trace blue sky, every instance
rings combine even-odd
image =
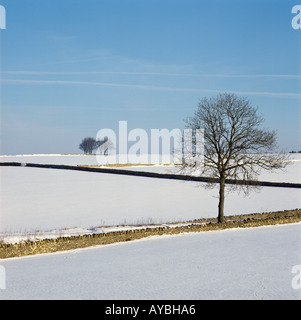
[[[128,120],[128,129],[143,128],[148,132],[152,128],[184,128],[183,119],[194,112],[200,99],[222,92],[233,92],[249,98],[266,120],[265,128],[278,131],[278,139],[280,147],[287,150],[301,150],[301,29],[295,31],[290,24],[294,15],[290,12],[297,1],[283,0],[209,0],[81,0],[0,0],[6,11],[6,30],[0,30],[1,58],[0,91],[1,113],[1,154],[46,153],[80,153],[78,146],[85,136],[95,136],[101,128],[111,128],[117,131],[119,120]]]

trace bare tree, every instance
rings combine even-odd
[[[234,188],[243,188],[245,194],[249,192],[251,185],[238,183],[239,180],[247,181],[256,180],[262,169],[271,170],[284,168],[288,163],[288,156],[283,153],[276,153],[276,132],[262,129],[261,126],[264,120],[258,113],[256,108],[252,107],[248,99],[231,94],[225,93],[209,99],[204,98],[200,101],[194,116],[186,118],[186,128],[193,129],[203,129],[203,138],[199,141],[194,135],[193,140],[196,150],[202,145],[203,154],[201,155],[202,161],[199,160],[198,152],[186,153],[181,169],[187,172],[191,173],[197,170],[199,174],[218,179],[219,188],[218,222],[224,222],[224,210],[225,188],[226,179],[234,179],[237,183],[234,184]]]

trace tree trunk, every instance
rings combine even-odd
[[[219,197],[218,214],[218,221],[219,223],[223,223],[224,221],[224,207],[225,189],[225,177],[223,176],[221,176],[220,183]]]

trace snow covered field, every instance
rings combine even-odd
[[[83,232],[87,232],[96,227],[118,225],[162,223],[181,221],[206,217],[217,217],[218,189],[208,190],[203,188],[201,183],[107,174],[38,168],[18,167],[0,167],[0,192],[1,196],[0,233],[11,234],[15,233],[19,234],[32,232],[36,234],[55,229],[74,229]],[[264,187],[257,192],[253,192],[247,197],[237,193],[229,193],[226,198],[225,207],[225,215],[262,212],[301,208],[301,189],[292,189]],[[0,161],[35,162],[39,163],[82,164],[92,163],[95,156],[30,156],[0,157]],[[301,157],[297,155],[294,162],[287,168],[287,172],[263,174],[261,180],[292,182],[301,182]],[[173,167],[155,166],[153,167],[133,167],[128,170],[144,170],[160,172],[170,172]]]
[[[301,223],[243,229],[234,229],[148,238],[135,241],[55,253],[0,260],[1,271],[5,270],[5,290],[0,289],[0,300],[5,299],[301,299],[301,291],[293,288],[293,267],[301,264]],[[208,190],[200,187],[200,183],[107,174],[24,167],[0,167],[0,233],[12,236],[32,232],[38,235],[51,229],[50,234],[94,232],[96,227],[123,224],[137,224],[164,223],[206,217],[215,217],[217,213],[217,190]],[[301,208],[301,189],[271,188],[265,187],[245,198],[242,194],[228,193],[224,207],[227,215]],[[95,164],[92,156],[54,156],[0,157],[0,161],[70,164]],[[301,156],[295,155],[295,160],[284,173],[261,175],[260,180],[287,182],[301,182]],[[159,172],[169,172],[173,167],[154,166],[127,168],[131,170],[145,170]]]
[[[293,278],[297,275],[291,272],[293,267],[301,264],[301,223],[243,229],[234,229],[148,238],[136,241],[74,250],[73,251],[1,260],[0,264],[6,269],[6,290],[0,290],[0,299],[142,299],[279,299],[301,299],[301,290],[292,286]]]

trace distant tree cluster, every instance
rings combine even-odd
[[[293,150],[288,153],[294,154],[297,153],[301,153],[301,150],[297,151]]]
[[[86,154],[92,154],[94,150],[98,149],[99,147],[99,153],[102,154],[106,155],[110,152],[108,151],[113,148],[113,143],[108,139],[107,138],[103,140],[96,140],[92,137],[88,137],[84,138],[79,146],[79,149],[83,151]]]
[[[97,149],[97,142],[94,138],[90,137],[85,137],[87,138],[84,138],[79,146],[79,150],[80,149],[86,154],[92,154],[93,150]]]

